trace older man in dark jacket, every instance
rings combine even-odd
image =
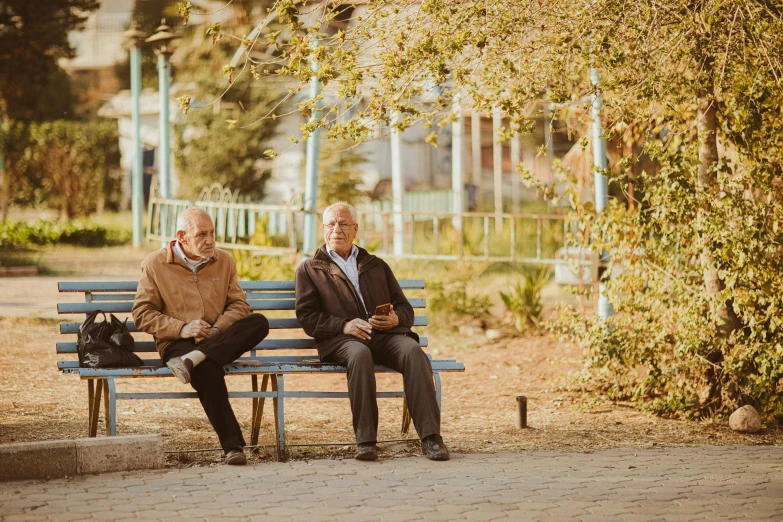
[[[323,214],[324,244],[317,250],[314,256],[301,264],[296,271],[296,314],[305,332],[316,340],[316,346],[321,360],[346,366],[354,429],[358,446],[355,457],[360,460],[376,460],[378,416],[374,363],[383,364],[403,374],[404,388],[413,423],[422,441],[422,451],[431,460],[448,460],[449,453],[440,436],[440,412],[437,404],[429,359],[419,346],[418,337],[410,328],[413,324],[414,313],[389,266],[383,260],[352,244],[358,229],[356,210],[347,203],[339,202],[328,207]],[[389,315],[375,315],[376,306],[391,303]]]

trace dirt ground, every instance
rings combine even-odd
[[[588,409],[595,399],[566,391],[569,373],[580,368],[580,348],[545,336],[510,337],[489,341],[483,333],[461,334],[455,329],[429,328],[419,331],[430,338],[430,352],[437,358],[453,358],[465,364],[466,372],[443,374],[442,434],[453,452],[478,452],[544,450],[588,452],[602,448],[745,444],[783,444],[783,431],[767,429],[753,436],[732,432],[725,422],[695,422],[665,419],[637,411],[626,404],[601,403]],[[0,443],[84,437],[87,429],[87,385],[76,376],[61,374],[56,367],[55,342],[69,339],[59,334],[57,319],[14,308],[12,295],[36,295],[35,306],[41,308],[41,301],[53,309],[58,297],[54,277],[0,280],[0,331],[4,332],[0,362]],[[220,462],[217,440],[197,400],[119,400],[117,434],[162,433],[171,466],[210,465]],[[326,458],[353,454],[350,408],[346,399],[287,399],[286,404],[286,435],[291,459]],[[345,391],[345,376],[286,376],[287,390]],[[381,399],[379,437],[383,440],[400,440],[401,399]],[[173,379],[120,380],[117,391],[183,391],[190,390]],[[113,267],[101,277],[135,277],[138,261],[129,262],[130,253],[120,250],[103,256]],[[261,446],[252,459],[271,460],[274,441],[271,403],[263,417]],[[382,458],[419,453],[415,442],[380,443]],[[248,439],[250,423],[250,399],[231,400]],[[516,429],[516,396],[528,397],[528,429]],[[400,375],[379,375],[378,390],[401,390]],[[231,390],[249,390],[250,377],[232,376],[227,379]],[[73,264],[79,256],[62,251],[52,258]],[[78,261],[84,273],[92,273],[89,261]],[[105,429],[101,418],[99,432]]]

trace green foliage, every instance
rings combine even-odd
[[[69,32],[81,29],[90,12],[96,9],[100,3],[96,0],[48,0],[44,2],[31,2],[27,0],[4,0],[0,10],[0,88],[0,117],[28,121],[40,121],[51,119],[71,117],[72,96],[69,77],[58,65],[58,59],[72,57],[75,53],[68,40]]]
[[[41,123],[11,121],[3,123],[2,147],[5,154],[6,168],[11,175],[7,178],[4,194],[11,203],[27,206],[47,206],[60,209],[64,218],[82,216],[98,210],[118,207],[121,190],[120,158],[117,125],[114,121],[104,121],[87,123],[59,120]]]
[[[319,154],[319,167],[318,208],[322,209],[337,201],[344,201],[353,205],[367,198],[367,192],[359,188],[363,182],[363,173],[360,168],[367,160],[366,156],[350,148],[350,143],[344,140],[322,140],[322,148]]]
[[[551,277],[551,271],[547,266],[541,265],[534,267],[527,265],[514,265],[508,264],[510,268],[519,274],[519,278],[513,285],[509,285],[509,293],[499,292],[502,300],[507,309],[514,315],[516,330],[522,334],[532,329],[539,329],[543,309],[542,298],[542,290]]]
[[[264,185],[270,174],[264,155],[268,141],[274,133],[278,121],[262,117],[270,112],[281,94],[273,86],[254,83],[252,76],[246,74],[236,78],[230,91],[218,101],[214,100],[226,87],[221,70],[236,48],[236,42],[222,41],[212,46],[200,32],[193,32],[181,45],[187,48],[177,76],[183,81],[195,82],[197,89],[193,95],[186,118],[175,125],[175,138],[174,156],[178,170],[189,175],[183,179],[183,191],[196,196],[202,188],[217,182],[232,190],[239,190],[242,197],[258,200],[264,196]],[[212,105],[198,109],[213,101]]]
[[[471,264],[461,264],[457,266],[452,266],[451,269],[434,274],[432,278],[428,277],[428,307],[434,313],[454,318],[467,317],[478,319],[485,317],[489,314],[491,302],[488,296],[480,292],[474,285],[479,271]]]
[[[237,275],[240,280],[293,280],[295,275],[295,265],[293,261],[283,257],[258,255],[246,250],[234,250],[232,254],[236,262],[237,270]]]
[[[308,36],[327,26],[334,9],[324,8],[322,18],[307,28],[295,1],[281,0],[273,8],[289,32],[268,32],[260,48],[272,41],[283,54],[285,66],[275,72],[296,79],[302,89],[315,73],[309,59],[321,64],[319,71],[337,92],[336,101],[363,99],[354,119],[344,123],[329,117],[330,109],[304,130],[330,126],[329,135],[360,140],[372,136],[373,123],[393,124],[400,131],[419,122],[431,127],[451,120],[453,94],[458,92],[478,110],[500,109],[509,120],[509,132],[525,132],[543,104],[556,104],[554,115],[582,128],[591,122],[585,101],[600,90],[606,107],[601,114],[605,137],[616,146],[614,160],[604,172],[619,191],[635,185],[630,207],[615,201],[599,216],[592,202],[581,201],[578,181],[565,172],[565,198],[579,224],[573,245],[609,251],[625,272],[606,284],[616,313],[606,324],[590,314],[568,309],[555,328],[568,338],[582,342],[586,351],[585,386],[600,386],[614,397],[634,398],[655,412],[696,417],[725,414],[743,403],[756,404],[767,419],[783,415],[783,229],[783,117],[783,69],[777,57],[783,55],[783,19],[779,2],[685,1],[628,2],[617,0],[552,0],[532,4],[526,0],[495,2],[463,2],[379,0],[313,50]],[[557,197],[553,186],[539,186],[548,197]]]
[[[103,226],[90,223],[82,223],[40,220],[32,224],[22,222],[0,221],[0,251],[22,250],[34,246],[59,245],[63,244],[90,247],[101,247],[128,244],[131,239],[130,231],[124,230],[107,228]]]

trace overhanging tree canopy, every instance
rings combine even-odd
[[[328,2],[277,1],[272,12],[287,30],[262,32],[261,37],[244,41],[248,54],[243,70],[263,75],[266,68],[297,80],[301,90],[315,73],[339,100],[302,129],[305,138],[317,126],[327,126],[331,137],[365,139],[379,121],[402,129],[420,120],[436,129],[451,121],[450,100],[458,90],[483,111],[497,106],[511,118],[503,136],[530,131],[539,101],[587,120],[589,107],[579,102],[596,91],[588,75],[591,68],[600,72],[607,134],[637,144],[656,164],[636,177],[638,199],[629,208],[615,204],[600,216],[571,189],[565,195],[590,228],[581,241],[597,249],[609,248],[627,272],[610,285],[617,314],[608,325],[583,315],[566,314],[562,331],[586,342],[591,378],[604,377],[607,389],[617,396],[645,399],[659,411],[701,415],[722,412],[742,403],[753,403],[771,414],[782,415],[783,339],[780,316],[783,306],[783,202],[781,198],[781,154],[783,82],[783,5],[780,1],[662,0],[509,0],[502,2],[379,0],[356,9]],[[637,156],[617,154],[606,175],[623,188]],[[364,104],[347,123],[332,117],[362,97]],[[275,59],[253,61],[255,50],[276,47]],[[320,99],[302,101],[301,111],[311,114]],[[353,22],[336,26],[349,9]],[[318,34],[323,45],[311,45]]]

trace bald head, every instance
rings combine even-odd
[[[191,259],[206,259],[213,256],[215,252],[215,246],[214,225],[210,216],[204,209],[197,207],[190,207],[181,212],[177,219],[177,229],[176,233],[178,242],[186,256]]]
[[[195,219],[199,218],[203,219],[205,218],[211,221],[211,217],[209,215],[203,208],[197,207],[189,207],[180,213],[177,218],[177,224],[176,232],[188,232],[192,227]]]

